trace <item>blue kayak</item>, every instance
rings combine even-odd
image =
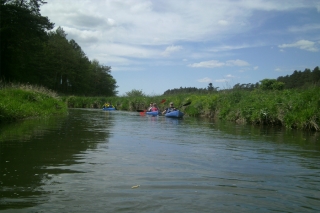
[[[175,111],[173,111],[165,114],[166,117],[171,117],[180,118],[184,116],[184,113],[180,112],[182,111],[177,110]]]
[[[156,116],[160,114],[159,111],[150,111],[149,113],[149,111],[145,113],[148,115]]]
[[[102,107],[103,111],[110,111],[117,110],[113,107],[103,107],[103,109]]]

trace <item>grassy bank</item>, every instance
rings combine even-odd
[[[194,116],[199,115],[217,118],[224,120],[234,121],[240,123],[245,123],[267,125],[280,125],[288,128],[320,130],[320,88],[315,87],[304,90],[265,91],[261,90],[247,91],[234,91],[219,93],[212,95],[207,98],[194,96],[189,98],[193,100],[192,105],[186,109],[186,113]]]
[[[67,112],[67,108],[94,108],[101,109],[104,103],[108,102],[114,105],[118,110],[133,111],[140,109],[146,109],[150,102],[156,102],[161,110],[168,106],[169,102],[174,102],[175,106],[180,108],[188,116],[200,116],[231,121],[239,123],[246,123],[256,125],[262,125],[283,126],[289,128],[320,131],[320,87],[312,87],[302,90],[264,90],[256,89],[252,91],[240,90],[226,90],[204,95],[196,94],[185,94],[165,96],[114,97],[92,97],[64,96],[60,98],[53,92],[40,87],[35,87],[28,85],[12,85],[0,88],[0,122],[17,120],[32,117],[43,117],[58,114],[63,114]],[[193,102],[186,107],[179,107],[189,101]],[[167,101],[162,104],[158,104],[164,99]]]
[[[67,114],[67,107],[65,103],[60,100],[56,93],[53,92],[42,87],[38,87],[27,85],[10,84],[8,85],[3,85],[0,89],[0,123],[7,122],[29,118],[34,117],[45,117],[58,114]]]
[[[226,90],[206,95],[192,94],[187,94],[167,96],[141,97],[113,97],[109,98],[103,97],[78,97],[72,96],[63,98],[71,108],[101,108],[105,102],[111,103],[117,107],[117,109],[122,110],[136,111],[138,109],[146,109],[150,102],[160,103],[162,99],[166,99],[166,103],[158,105],[163,110],[172,100],[177,107],[187,102],[192,101],[191,105],[180,109],[185,112],[187,116],[202,116],[211,118],[231,121],[239,123],[247,123],[257,125],[263,125],[284,126],[288,128],[311,130],[320,131],[320,87],[310,87],[312,88],[301,90],[284,90],[280,91],[268,90],[255,90],[251,91],[239,90]]]

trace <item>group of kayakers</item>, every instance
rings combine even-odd
[[[160,110],[157,105],[156,103],[152,102],[151,101],[149,108],[148,106],[147,112],[158,112],[156,111],[160,112]],[[176,106],[175,108],[173,102],[170,102],[169,107],[168,107],[162,112],[160,113],[164,114],[174,111],[178,110],[177,109]],[[103,109],[108,108],[116,108],[113,105],[107,102],[103,105]]]
[[[146,110],[149,112],[160,111],[160,109],[158,108],[156,103],[151,102],[149,108]],[[174,107],[173,101],[172,103],[171,101],[169,107],[168,107],[161,113],[164,114],[168,113],[170,112],[178,110]]]

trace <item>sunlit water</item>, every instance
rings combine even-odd
[[[7,212],[221,212],[320,212],[320,156],[319,133],[279,129],[278,127],[264,128],[192,118],[170,119],[163,117],[140,116],[139,113],[118,111],[108,112],[98,110],[72,109],[67,117],[60,117],[44,120],[32,120],[0,127],[0,212]]]

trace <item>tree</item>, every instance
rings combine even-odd
[[[279,82],[275,79],[264,79],[260,81],[261,83],[260,88],[263,90],[282,90],[284,88],[284,84],[283,82]]]
[[[76,74],[76,69],[77,59],[78,58],[74,57],[75,51],[66,38],[66,34],[67,35],[61,27],[58,27],[56,31],[50,32],[48,41],[45,46],[44,57],[43,63],[45,68],[41,74],[43,78],[42,84],[43,84],[56,91],[66,94],[72,92],[72,86],[74,82],[70,82]]]
[[[316,66],[312,72],[312,75],[313,83],[320,85],[320,70],[318,66],[317,67]]]
[[[111,67],[107,66],[100,65],[98,61],[94,59],[91,63],[90,70],[90,82],[89,82],[91,94],[109,96],[113,96],[117,94],[116,87],[117,89],[116,81],[111,75]]]
[[[213,88],[212,83],[209,83],[208,87],[207,88],[207,89],[209,92],[214,91],[214,86]]]
[[[39,0],[32,0],[28,1],[24,0],[1,0],[0,5],[1,9],[0,18],[0,77],[6,80],[35,83],[39,80],[38,76],[39,70],[37,66],[37,62],[42,55],[38,54],[42,52],[43,43],[47,38],[47,31],[52,29],[54,25],[50,22],[48,18],[40,15],[40,6],[46,2]]]
[[[125,93],[126,95],[124,96],[133,97],[143,97],[146,95],[141,91],[143,90],[139,90],[133,89],[130,91]]]
[[[307,87],[311,85],[319,85],[320,83],[320,74],[319,67],[315,67],[313,71],[312,71],[309,69],[305,69],[303,72],[295,70],[292,75],[281,76],[277,78],[277,81],[285,83],[285,86],[283,86],[287,89],[296,88]]]

